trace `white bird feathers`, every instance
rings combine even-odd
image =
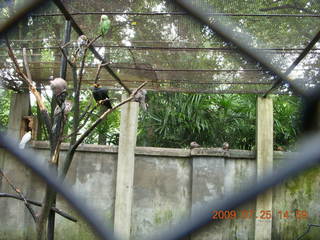
[[[25,133],[21,140],[19,144],[19,148],[22,149],[24,149],[26,144],[27,143],[31,140],[32,136],[32,135],[31,131],[29,131]]]

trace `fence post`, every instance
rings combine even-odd
[[[272,171],[273,167],[273,103],[271,98],[264,98],[258,97],[257,102],[257,134],[256,138],[257,150],[257,178],[260,179],[266,174]],[[256,215],[257,217],[255,221],[255,240],[271,240],[272,232],[272,189],[258,196],[256,203]],[[267,219],[261,219],[262,214]]]
[[[118,157],[117,169],[116,188],[115,207],[114,224],[114,232],[122,239],[126,240],[130,239],[131,221],[131,213],[133,198],[133,189],[134,169],[134,165],[136,141],[138,121],[139,103],[135,102],[129,102],[121,107],[120,136],[119,142]],[[125,100],[127,97],[126,93],[122,96],[122,100]]]

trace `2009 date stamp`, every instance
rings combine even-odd
[[[277,211],[265,210],[256,211],[254,210],[214,210],[211,212],[212,216],[211,218],[214,220],[235,219],[248,219],[252,218],[264,220],[272,219],[274,217],[278,217],[281,219],[291,219],[293,218],[298,220],[307,219],[309,216],[308,211],[304,210],[296,210],[292,211],[286,210],[282,211],[282,210]]]

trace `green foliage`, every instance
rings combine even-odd
[[[1,108],[0,113],[0,129],[1,131],[6,129],[8,124],[8,120],[10,108],[10,103],[11,93],[13,92],[6,90],[0,89],[0,104]]]
[[[188,147],[191,141],[195,141],[204,147],[221,147],[223,142],[228,142],[231,148],[248,149],[253,149],[255,145],[256,100],[256,96],[252,95],[235,95],[189,94],[149,93],[149,103],[150,107],[147,112],[142,112],[140,118],[139,127],[138,144],[149,146],[168,147]],[[289,96],[276,96],[274,104],[275,108],[274,112],[275,126],[275,148],[280,146],[287,148],[294,144],[297,136],[298,107],[299,105],[297,99]]]
[[[297,98],[289,96],[279,96],[275,97],[274,106],[274,140],[276,148],[286,148],[289,146],[293,146],[299,133],[299,126],[301,120],[299,116],[300,102]]]

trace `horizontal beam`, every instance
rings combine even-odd
[[[185,12],[119,12],[111,11],[107,12],[103,11],[104,12],[73,12],[69,14],[73,16],[86,15],[84,16],[91,15],[103,15],[101,14],[110,15],[122,15],[143,16],[166,16],[170,15],[175,16],[183,16],[189,14]],[[287,17],[312,18],[320,18],[320,14],[261,14],[254,14],[234,13],[204,13],[208,16],[219,16],[240,17]],[[47,13],[43,14],[33,14],[30,16],[35,17],[48,17],[61,16],[64,14],[58,13]]]

